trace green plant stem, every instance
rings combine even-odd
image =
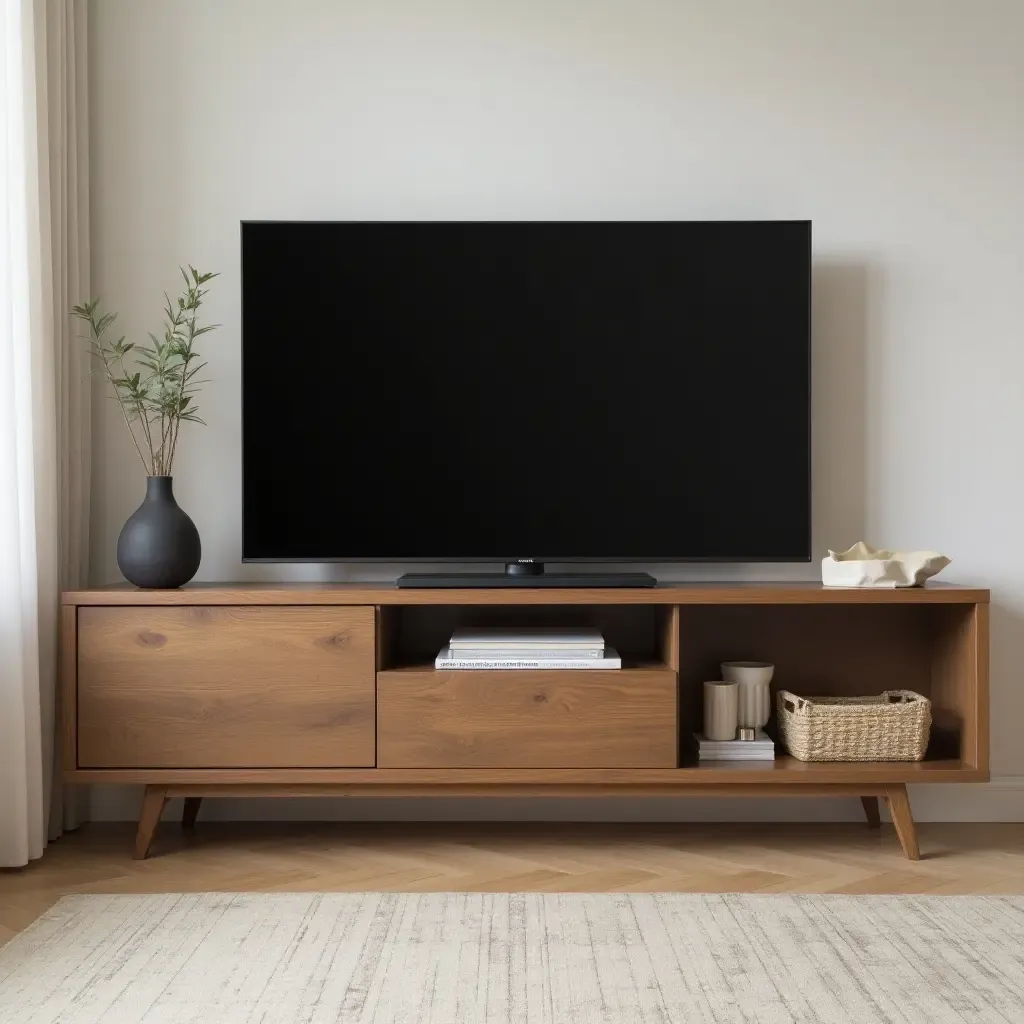
[[[195,338],[195,331],[198,313],[197,312],[200,299],[197,292],[193,306],[191,319],[187,322],[188,336],[186,354],[183,358],[180,383],[176,407],[180,411],[180,404],[183,398],[186,385],[186,377],[192,354],[192,348]],[[180,432],[181,420],[179,415],[173,423],[169,465],[173,465],[173,461]]]
[[[147,467],[147,475],[156,475],[156,459],[153,448],[152,439],[149,427],[148,417],[141,403],[137,399],[134,404],[138,415],[141,422],[143,431],[150,453],[150,463]],[[123,379],[128,377],[127,370],[124,364],[123,357],[119,357],[119,363]],[[123,412],[123,403],[119,403],[122,407]],[[126,422],[128,422],[126,413]],[[134,432],[132,432],[134,440]]]
[[[160,444],[159,448],[160,458],[160,475],[165,475],[164,470],[165,454],[167,450],[167,429],[165,413],[161,405],[160,420],[159,426],[160,430]]]
[[[168,423],[168,431],[166,441],[162,442],[170,447],[166,470],[169,476],[173,467],[173,462],[176,449],[178,432],[180,428],[180,417],[176,418],[172,416]],[[195,313],[191,325],[192,329],[188,343],[188,355],[182,358],[181,379],[178,397],[178,405],[176,409],[180,408],[180,403],[185,384],[185,375],[188,365],[188,357],[191,352],[191,347],[194,337]],[[171,318],[171,335],[175,337],[181,324],[181,313],[180,311]],[[162,423],[164,414],[162,405],[161,417]]]
[[[118,398],[118,404],[122,412],[127,427],[147,476],[151,475],[149,466],[146,461],[129,419],[123,402]],[[107,360],[101,353],[101,359],[103,363],[105,373],[114,391],[116,397],[118,397],[118,392],[113,376],[110,371],[109,365]]]

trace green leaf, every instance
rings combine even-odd
[[[97,320],[91,320],[93,329],[96,335],[102,335],[116,319],[116,313],[106,313]]]

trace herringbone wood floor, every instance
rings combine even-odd
[[[191,833],[172,823],[161,824],[150,860],[132,861],[133,825],[93,825],[53,843],[43,859],[24,869],[0,872],[0,943],[29,924],[64,893],[199,891],[389,891],[704,891],[881,893],[1024,893],[1024,825],[919,825],[923,859],[915,864],[904,859],[890,824],[874,831],[864,825],[741,825],[339,824],[200,824]]]

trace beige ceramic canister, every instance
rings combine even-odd
[[[738,684],[733,682],[718,680],[703,682],[704,704],[704,735],[709,741],[730,741],[736,738],[738,719]]]

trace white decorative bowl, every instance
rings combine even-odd
[[[843,552],[829,551],[828,556],[822,560],[822,581],[825,586],[848,587],[890,588],[919,586],[950,564],[949,558],[935,551],[917,551],[903,552],[876,548],[862,541]]]

